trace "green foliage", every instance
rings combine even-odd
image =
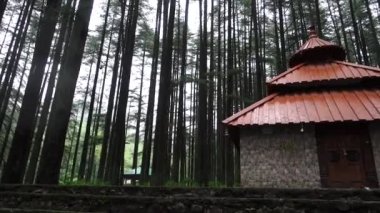
[[[188,178],[185,179],[179,182],[171,181],[167,181],[164,186],[166,187],[175,188],[197,188],[202,187],[192,179]],[[216,181],[209,181],[208,184],[207,188],[222,188],[226,187],[226,185],[220,182]],[[146,186],[149,186],[149,184],[146,184]]]
[[[208,184],[209,187],[212,188],[225,188],[226,186],[227,185],[223,183],[218,181],[210,181]]]
[[[172,181],[167,181],[164,186],[167,187],[174,187],[172,188],[176,187],[187,188],[198,187],[198,185],[194,180],[190,179],[185,179],[179,182],[177,182],[170,180]]]
[[[84,180],[80,180],[74,179],[76,180],[70,181],[71,180],[61,181],[60,184],[65,185],[72,185],[76,186],[74,185],[83,186],[107,186],[112,185],[109,183],[104,181],[98,180],[93,181],[89,182],[88,182]]]

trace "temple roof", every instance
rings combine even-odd
[[[224,120],[223,123],[232,126],[269,125],[278,124],[334,122],[357,121],[367,121],[380,120],[380,68],[372,67],[345,62],[345,53],[344,49],[330,42],[320,39],[316,34],[314,28],[311,28],[309,39],[291,58],[289,62],[291,68],[287,71],[275,77],[266,84],[269,86],[269,92],[273,93],[259,101]],[[365,79],[369,79],[372,81],[360,81]],[[329,82],[329,84],[323,84],[320,82]]]
[[[309,38],[292,56],[289,61],[289,67],[293,67],[306,62],[315,62],[329,60],[337,60],[341,61],[345,60],[346,55],[345,50],[341,47],[331,42],[322,39],[318,37],[313,26],[309,30]]]
[[[380,120],[380,89],[355,89],[351,90],[332,90],[309,92],[301,92],[281,94],[276,93],[269,96],[239,112],[223,121],[223,123],[233,126],[262,125],[306,123],[336,122],[349,121],[365,121]]]
[[[339,61],[332,61],[328,63],[303,63],[298,65],[279,75],[268,81],[268,85],[281,85],[313,83],[325,81],[341,81],[349,79],[357,79],[376,78],[380,78],[380,70],[379,68],[361,65]]]

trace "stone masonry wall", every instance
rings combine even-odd
[[[39,185],[0,185],[0,212],[21,212],[56,212],[76,212],[141,213],[251,213],[338,213],[374,213],[380,212],[380,189],[367,190],[347,189],[343,190],[335,189],[286,189],[230,188],[182,188],[160,187],[113,187],[109,186]]]
[[[303,127],[303,133],[300,125],[287,125],[285,126],[246,128],[241,129],[240,147],[241,153],[241,185],[244,187],[263,187],[286,188],[321,188],[316,141],[314,126],[310,125]]]
[[[377,173],[378,180],[380,180],[380,123],[378,122],[374,122],[369,125],[369,129],[371,142],[372,146],[374,159]]]

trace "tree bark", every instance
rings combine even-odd
[[[232,43],[232,29],[231,22],[232,17],[231,15],[232,5],[230,1],[228,1],[228,25],[227,29],[228,33],[227,48],[227,97],[226,111],[226,115],[229,116],[233,114],[233,77],[234,59]],[[233,153],[233,149],[232,142],[228,140],[227,140],[225,145],[226,171],[226,182],[227,186],[233,186],[234,182],[234,172]]]
[[[30,127],[28,124],[33,124],[34,121],[35,111],[29,111],[31,115],[24,113],[29,110],[27,109],[24,103],[28,101],[28,94],[31,94],[30,91],[26,90],[24,95],[23,102],[18,121],[12,143],[2,175],[1,183],[22,183],[31,144],[31,140],[30,138],[33,130],[27,132]],[[18,58],[19,58],[25,41],[26,33],[28,29],[34,3],[34,0],[30,6],[28,13],[29,13],[26,23],[23,35],[19,37],[20,39],[19,48],[18,53],[14,52],[8,65],[7,74],[11,79],[6,77],[4,82],[9,82],[8,90],[12,89],[13,80],[16,74]],[[38,53],[39,54],[44,54],[37,51],[46,51],[42,46],[41,40],[41,36],[37,36],[37,41],[32,62],[32,69]],[[2,102],[5,101],[3,107],[7,107],[8,98],[6,98],[6,93],[2,93]],[[44,30],[43,25],[41,20],[40,25],[40,32]],[[39,91],[40,88],[38,86],[37,97],[31,104],[38,99]],[[3,83],[2,91],[5,91],[5,86]],[[20,123],[24,121],[30,121],[30,123]],[[30,85],[29,81],[28,79],[27,89]],[[23,32],[20,25],[20,33]],[[47,49],[47,55],[49,54],[49,49]],[[29,76],[30,78],[33,74],[32,72]],[[16,48],[18,42],[16,40]],[[42,74],[43,76],[44,71],[43,69]],[[46,9],[48,11],[48,5]]]
[[[320,12],[319,4],[319,0],[315,0],[315,12],[316,16],[317,28],[318,33],[321,38],[325,37],[324,36],[322,30],[323,29],[322,26]]]
[[[348,41],[345,28],[346,28],[345,25],[344,21],[341,7],[339,1],[341,0],[336,0],[337,8],[338,8],[339,18],[341,26],[342,33],[345,47],[347,54],[346,53],[348,62],[349,61],[352,61],[351,56],[351,52],[350,50]]]
[[[355,39],[356,54],[358,59],[358,63],[363,63],[361,51],[360,36],[355,14],[352,0],[349,0],[350,13],[351,15],[352,23],[354,30]]]
[[[121,183],[121,171],[124,158],[123,154],[120,150],[124,150],[125,142],[125,123],[126,111],[129,89],[130,78],[132,63],[135,41],[137,20],[139,11],[139,0],[133,0],[129,6],[129,10],[128,15],[126,31],[126,40],[123,53],[122,62],[122,68],[120,88],[117,110],[116,111],[116,118],[114,126],[112,130],[112,135],[110,145],[109,154],[112,158],[108,158],[107,166],[111,169],[106,176],[107,180],[112,184],[117,185]]]
[[[287,68],[286,50],[285,43],[285,33],[284,29],[283,10],[283,0],[278,0],[279,19],[280,40],[281,56],[281,68],[279,71],[280,73],[284,72]]]
[[[30,158],[28,167],[25,178],[25,183],[30,183],[30,184],[34,183],[38,160],[42,143],[43,137],[45,130],[52,98],[53,98],[53,93],[58,69],[58,65],[60,64],[63,45],[65,36],[67,33],[68,21],[70,13],[68,11],[71,7],[72,0],[68,0],[64,8],[62,8],[62,22],[56,47],[54,55],[53,65],[51,70],[44,102],[41,113],[41,117],[38,124],[37,131],[34,138],[34,142]]]
[[[70,180],[73,181],[75,173],[77,160],[79,146],[82,129],[82,125],[83,123],[87,100],[90,83],[91,76],[92,74],[92,69],[93,65],[91,62],[90,69],[89,74],[88,74],[86,90],[85,90],[83,103],[79,125],[78,133],[77,134],[74,152],[73,163],[72,167],[71,172]],[[92,62],[95,60],[91,60]]]
[[[152,176],[151,180],[151,184],[155,186],[163,185],[169,178],[169,171],[170,162],[168,154],[168,146],[167,142],[168,136],[168,116],[169,102],[170,100],[168,94],[170,94],[172,59],[172,49],[174,25],[175,7],[175,0],[170,0],[170,9],[167,28],[164,27],[165,35],[163,42],[163,50],[161,62],[160,84],[157,111],[156,125],[155,134],[153,154]],[[167,4],[164,4],[164,7],[168,7],[169,0],[165,0]]]
[[[200,0],[200,57],[199,55],[200,63],[199,74],[198,87],[199,89],[198,94],[198,98],[197,129],[195,155],[195,181],[201,186],[208,186],[209,176],[210,163],[209,154],[209,143],[207,135],[208,134],[207,129],[207,88],[207,0],[203,0],[204,4],[203,15],[202,12],[202,0]]]
[[[4,160],[5,156],[4,155],[9,142],[9,138],[11,131],[13,120],[18,103],[19,97],[20,99],[21,88],[22,84],[19,84],[12,108],[12,110],[10,116],[11,119],[10,120],[7,127],[3,143],[2,144],[0,151],[0,166]],[[21,82],[24,78],[24,77],[28,62],[29,62],[30,46],[30,42],[29,45],[27,52],[27,56],[25,60],[24,67],[23,67],[20,79]]]
[[[189,0],[186,0],[185,7],[185,19],[183,24],[182,41],[181,52],[182,50],[181,59],[181,70],[179,82],[179,95],[178,99],[179,99],[177,115],[178,119],[177,126],[177,139],[174,146],[173,159],[173,163],[172,180],[176,182],[184,181],[185,176],[186,154],[186,140],[185,131],[186,133],[184,118],[184,90],[186,79],[187,55],[187,47],[188,25],[188,18],[189,4]]]
[[[252,14],[253,29],[254,35],[255,54],[256,74],[256,84],[254,100],[260,100],[263,96],[263,89],[262,89],[264,86],[262,82],[263,82],[263,77],[261,68],[259,44],[258,28],[257,15],[256,0],[252,0],[252,6],[251,4]]]
[[[380,46],[379,41],[378,39],[376,30],[373,18],[369,4],[369,2],[368,0],[364,0],[364,1],[366,8],[369,21],[370,31],[372,38],[373,44],[374,42],[374,47],[376,58],[376,62],[377,66],[380,66]]]
[[[2,21],[2,19],[4,15],[6,9],[7,1],[9,0],[1,0],[0,3],[0,24]]]
[[[146,117],[145,124],[144,141],[142,161],[141,176],[142,174],[141,181],[143,182],[147,182],[149,178],[150,163],[151,157],[152,142],[153,134],[153,115],[155,98],[156,84],[157,70],[158,64],[159,50],[160,42],[161,22],[162,0],[158,0],[157,7],[156,21],[156,25],[154,39],[154,43],[152,59],[152,66],[150,80],[149,93],[148,100]]]
[[[111,86],[108,99],[107,111],[105,119],[105,123],[103,137],[101,152],[98,171],[98,179],[104,179],[105,167],[106,161],[109,149],[110,134],[111,128],[113,109],[114,105],[115,93],[118,76],[119,64],[120,54],[124,28],[124,20],[126,4],[126,0],[123,0],[121,4],[121,19],[119,24],[119,28],[117,45],[115,53],[115,57],[114,62],[111,82]]]
[[[67,129],[76,85],[88,32],[88,28],[93,4],[93,0],[80,0],[72,33],[68,48],[68,53],[64,59],[59,77],[57,83],[55,95],[52,106],[51,114],[49,120],[41,156],[40,164],[37,177],[37,183],[52,184],[57,184],[59,180],[60,165],[62,160]]]
[[[103,53],[105,38],[108,21],[109,12],[110,6],[110,0],[108,0],[107,3],[106,10],[104,18],[104,22],[101,34],[101,37],[99,49],[97,57],[97,62],[95,72],[94,82],[91,94],[89,109],[86,126],[85,137],[83,142],[83,146],[82,150],[78,176],[79,180],[84,178],[87,161],[87,159],[90,137],[92,122],[94,108],[96,91],[98,80],[99,72],[101,64],[101,60]]]
[[[142,59],[142,64],[140,80],[140,87],[138,103],[138,108],[136,124],[135,139],[133,156],[132,169],[134,169],[135,174],[137,174],[138,162],[138,155],[140,139],[140,130],[141,118],[142,104],[142,100],[143,96],[142,96],[144,72],[145,65],[146,49],[146,44],[144,44],[143,54]],[[136,184],[135,182],[132,184]]]

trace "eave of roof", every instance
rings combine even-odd
[[[277,93],[274,93],[260,100],[261,101],[256,102],[242,110],[237,113],[236,113],[222,121],[222,123],[227,124],[232,121],[244,114],[250,111],[272,99],[278,95]]]
[[[233,126],[271,125],[278,124],[316,123],[327,122],[364,121],[380,120],[380,89],[356,89],[352,90],[336,90],[303,92],[282,94],[274,94],[244,109],[238,113],[230,117],[222,122],[228,125]]]
[[[343,81],[347,79],[353,79],[374,78],[372,77],[380,78],[380,68],[372,67],[361,65],[340,61],[332,61],[328,63],[306,63],[300,64],[292,68],[267,82],[268,86],[274,85],[278,85],[295,84],[316,82],[325,81],[337,81],[335,80]]]

